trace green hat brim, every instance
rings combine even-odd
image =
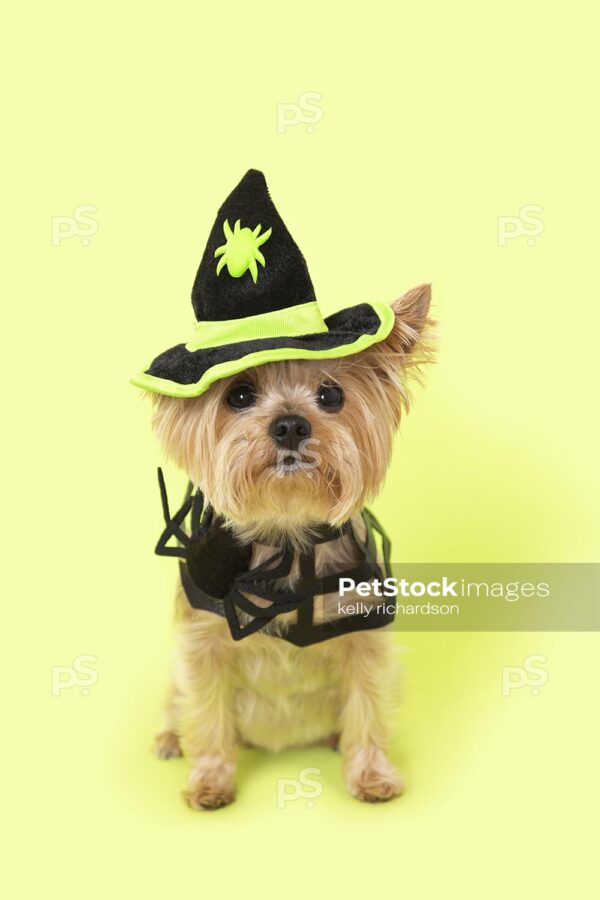
[[[242,332],[240,340],[231,341],[227,322],[222,323],[227,337],[220,345],[212,334],[210,346],[194,349],[188,344],[179,344],[159,355],[145,371],[131,379],[132,384],[151,392],[173,397],[190,398],[202,395],[217,381],[244,372],[250,368],[272,362],[292,360],[335,359],[358,353],[383,340],[389,335],[394,323],[394,312],[387,303],[373,301],[344,309],[322,320],[325,329],[309,334],[281,335],[245,338]]]

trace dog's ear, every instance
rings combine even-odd
[[[392,309],[395,315],[395,323],[386,341],[389,348],[403,356],[411,354],[416,348],[427,327],[433,324],[428,318],[431,300],[431,284],[423,284],[412,289],[392,303]]]
[[[394,321],[392,329],[385,339],[364,351],[363,359],[376,376],[378,384],[386,393],[391,413],[391,422],[395,428],[399,423],[401,407],[409,408],[410,398],[407,379],[410,374],[420,380],[421,366],[434,360],[435,346],[433,329],[434,323],[429,317],[431,297],[431,285],[423,284],[407,292],[393,303]]]

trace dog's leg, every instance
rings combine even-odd
[[[338,638],[340,655],[343,709],[342,710],[340,748],[343,758],[345,781],[350,792],[360,800],[373,802],[389,800],[403,792],[403,782],[386,755],[387,733],[386,718],[389,713],[391,686],[394,668],[389,635],[363,632]]]
[[[235,648],[229,634],[226,622],[210,613],[200,613],[181,625],[178,644],[185,696],[185,714],[181,726],[182,746],[190,765],[188,788],[183,796],[192,809],[214,809],[231,803],[235,797],[235,769],[238,750],[233,709],[233,672]]]
[[[163,729],[155,735],[154,749],[155,755],[161,759],[179,758],[182,754],[178,735],[181,694],[173,680],[169,689],[163,716]]]

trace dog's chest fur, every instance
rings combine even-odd
[[[341,707],[339,676],[339,645],[336,653],[336,639],[316,645],[299,648],[277,637],[263,634],[257,642],[249,638],[240,642],[237,656],[235,705],[237,725],[243,741],[277,751],[284,746],[303,745],[327,739],[338,730]],[[356,561],[356,551],[351,538],[343,538],[315,547],[315,571],[319,576],[347,568]],[[339,598],[337,594],[314,597],[315,620],[320,621],[337,610]],[[253,548],[252,567],[262,564],[274,550],[256,544]],[[294,620],[295,613],[279,617],[270,627],[271,632],[285,629],[286,619]],[[298,575],[298,560],[296,555],[289,577],[281,585],[292,587]],[[361,530],[362,520],[354,525]]]
[[[236,654],[234,677],[234,699],[236,724],[242,742],[277,751],[285,746],[304,745],[325,739],[336,731],[340,712],[340,694],[331,653],[322,645],[300,648],[274,637],[257,636],[259,640],[242,641]]]
[[[194,611],[186,614],[183,624],[187,637],[187,658],[193,653],[200,657],[211,651],[210,644],[221,645],[219,678],[227,678],[230,686],[237,730],[241,743],[276,751],[285,747],[317,743],[328,739],[338,731],[342,706],[341,683],[344,669],[347,637],[340,637],[306,647],[300,648],[276,636],[276,632],[286,628],[286,620],[294,621],[295,613],[277,617],[263,633],[256,633],[237,642],[231,640],[225,620],[209,612]],[[315,547],[315,570],[319,576],[349,567],[355,560],[355,547],[348,537]],[[315,621],[336,613],[339,600],[338,594],[314,597]],[[273,548],[253,545],[252,568],[261,564],[273,554]],[[282,584],[292,587],[299,570],[296,559],[289,576]],[[192,627],[185,629],[186,619]],[[362,519],[356,526],[361,529]],[[354,642],[358,636],[350,635]]]

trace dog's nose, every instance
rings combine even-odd
[[[269,432],[272,438],[280,447],[294,451],[298,449],[300,443],[310,437],[311,433],[311,426],[308,420],[302,416],[292,415],[285,415],[277,418],[273,420],[269,428]]]

